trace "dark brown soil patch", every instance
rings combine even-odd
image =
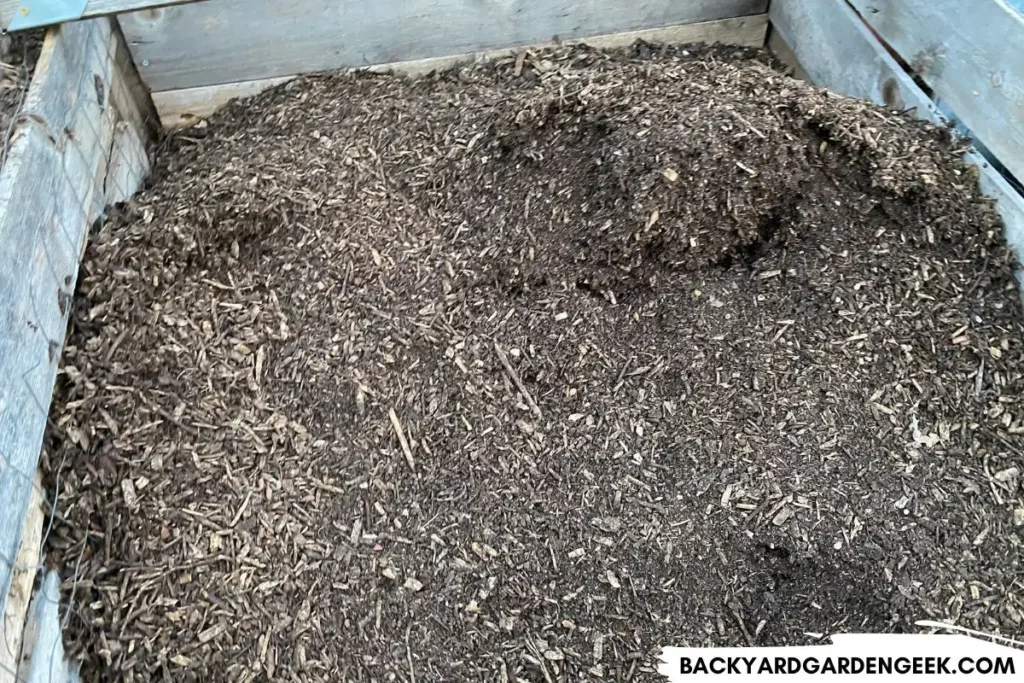
[[[71,629],[91,680],[650,681],[660,645],[807,643],[834,631],[905,631],[921,618],[945,619],[991,632],[1021,634],[1022,408],[1022,309],[1001,227],[945,134],[896,114],[810,88],[775,71],[758,54],[726,50],[661,52],[643,46],[623,55],[568,48],[410,81],[386,76],[325,76],[292,82],[169,140],[151,185],[91,239],[53,421],[51,462],[68,461],[50,557],[78,576]]]

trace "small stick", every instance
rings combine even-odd
[[[396,433],[402,449],[410,469],[415,470],[415,462],[410,447],[403,430],[402,425],[394,409],[389,407],[389,418]]]
[[[147,401],[152,407],[157,414],[183,431],[195,437],[200,437],[199,430],[183,423],[183,422],[176,418],[172,414],[155,403]]]
[[[622,368],[619,372],[616,378],[615,383],[613,386],[613,393],[616,393],[621,386],[624,377],[631,363],[632,358],[627,358],[625,363]]]
[[[414,665],[411,651],[410,640],[411,624],[407,626],[405,637],[406,652],[409,669],[411,683],[416,683],[416,679]]]
[[[533,656],[545,679],[546,683],[554,683],[554,682],[546,667],[543,653],[540,652],[539,648],[532,638],[528,638],[526,642],[527,648]]]
[[[523,68],[526,56],[526,51],[522,49],[519,53],[516,58],[514,67],[513,76],[517,78],[521,75]]]
[[[1012,444],[997,432],[993,429],[985,428],[985,430],[1011,452],[1020,457],[1024,457],[1024,452]]]
[[[739,614],[735,609],[730,608],[732,614],[744,636],[749,646],[754,647],[756,642],[749,632],[743,620]]]
[[[233,528],[237,525],[249,504],[252,497],[252,491],[249,491],[230,523],[228,528]]]
[[[784,321],[781,327],[776,333],[772,339],[770,343],[773,344],[781,338],[781,336],[795,323],[792,321]]]
[[[763,140],[767,140],[767,136],[762,132],[756,128],[747,120],[734,110],[729,110],[731,114],[737,118],[740,122],[744,124],[756,135]]]
[[[127,335],[128,331],[127,326],[117,337],[108,349],[105,355],[105,360],[110,361],[117,349],[121,344]]]
[[[494,347],[500,362],[518,390],[522,393],[531,410],[538,419],[542,419],[542,414],[540,409],[510,363],[505,353],[501,348],[497,341],[494,341]]]
[[[985,473],[994,498],[997,504],[1001,506],[1004,502],[994,482],[994,478],[990,470],[988,463],[990,458],[990,454],[985,454],[983,461],[983,468]]]

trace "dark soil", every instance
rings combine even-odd
[[[837,631],[905,631],[925,617],[1008,635],[1022,634],[1024,355],[1021,301],[1000,225],[946,131],[791,80],[750,52],[638,47],[613,55],[583,48],[537,53],[410,81],[382,75],[326,76],[291,82],[169,139],[149,187],[92,236],[52,420],[50,463],[64,461],[60,519],[50,540],[49,557],[65,569],[73,610],[69,628],[90,680],[651,681],[661,645],[810,643]]]

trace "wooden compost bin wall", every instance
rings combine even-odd
[[[941,125],[947,123],[950,115],[1016,179],[1024,179],[1024,17],[1001,0],[899,0],[772,0],[769,12],[772,31],[812,82],[849,96],[871,100],[897,110],[910,109],[918,117]],[[997,200],[997,208],[1005,224],[1005,237],[1021,261],[1024,256],[1024,198],[983,155],[970,151],[964,159],[978,168],[981,191]],[[899,55],[908,68],[932,90],[935,100],[922,90],[890,51]]]
[[[768,0],[546,0],[341,0],[331,3],[314,0],[212,0],[121,14],[118,18],[141,76],[151,91],[165,127],[176,127],[207,115],[233,97],[249,96],[301,73],[387,65],[402,71],[428,71],[485,53],[561,41],[597,42],[604,45],[627,45],[641,37],[656,42],[715,42],[762,46],[766,33]]]
[[[0,631],[0,681],[17,680],[63,680],[69,672],[63,660],[57,616],[59,580],[55,573],[44,577],[30,611],[28,602],[36,577],[42,570],[41,552],[44,493],[39,488],[37,468],[78,272],[79,262],[88,232],[107,204],[123,200],[132,195],[149,168],[146,145],[153,116],[147,99],[138,97],[140,85],[126,49],[110,18],[70,24],[51,30],[44,43],[27,97],[13,127],[6,162],[0,172],[0,611],[5,616]]]
[[[42,511],[36,469],[80,259],[87,232],[108,204],[131,196],[149,169],[146,147],[156,104],[168,126],[190,123],[236,96],[248,95],[302,73],[379,65],[414,73],[530,45],[581,40],[600,45],[626,45],[636,39],[762,45],[769,17],[781,42],[812,81],[848,95],[869,99],[940,123],[949,111],[1013,174],[1024,175],[1024,50],[1024,19],[1001,0],[900,0],[771,0],[717,0],[391,0],[338,0],[213,0],[203,1],[89,0],[87,15],[132,8],[138,11],[65,25],[48,37],[0,179],[0,606],[5,614],[0,651],[0,683],[11,666],[26,680],[65,680],[71,676],[61,652],[57,613],[59,583],[55,574],[44,575],[33,607],[27,600],[40,567]],[[969,153],[966,160],[977,165],[983,190],[998,199],[1010,243],[1024,254],[1024,199],[981,155]],[[931,87],[935,101],[919,87],[880,41],[884,40]],[[0,14],[7,22],[17,3],[0,0]],[[20,651],[47,653],[47,657],[9,658]]]

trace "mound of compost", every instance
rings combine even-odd
[[[90,680],[652,681],[661,645],[807,644],[841,631],[904,631],[924,617],[1007,635],[1021,634],[1024,394],[1021,303],[1001,225],[947,131],[797,82],[774,69],[763,54],[729,49],[656,49],[640,44],[617,54],[576,47],[534,53],[412,80],[386,75],[328,75],[292,81],[167,139],[150,186],[95,231],[86,254],[46,455],[61,488],[48,557],[66,571],[70,633]]]

